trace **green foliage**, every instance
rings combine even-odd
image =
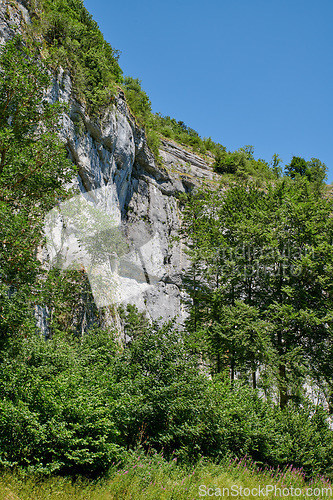
[[[113,49],[104,39],[96,23],[85,8],[82,0],[40,0],[39,5],[30,5],[30,13],[35,15],[30,37],[36,38],[36,32],[40,32],[46,43],[44,52],[54,70],[58,69],[59,65],[70,69],[77,97],[85,101],[91,113],[96,113],[100,107],[106,106],[115,94],[117,84],[122,83],[122,72],[118,64],[119,52]]]
[[[159,328],[155,326],[146,327],[139,335],[135,335],[117,360],[116,369],[121,390],[129,399],[128,404],[124,407],[120,423],[121,433],[126,439],[126,446],[137,447],[140,443],[147,449],[153,448],[169,454],[176,448],[187,456],[198,452],[200,448],[198,444],[196,449],[192,441],[200,426],[200,414],[204,411],[202,395],[207,389],[208,379],[197,371],[197,359],[186,350],[180,333],[172,329],[170,324]],[[134,331],[132,326],[130,332]]]
[[[293,157],[289,165],[286,165],[285,172],[286,170],[286,174],[292,178],[296,178],[296,175],[304,176],[306,173],[307,168],[307,164],[304,158],[293,156]]]
[[[210,302],[212,322],[210,326],[205,332],[206,345],[206,349],[214,353],[216,357],[215,363],[217,372],[225,371],[230,366],[232,370],[231,378],[234,379],[236,367],[252,374],[252,380],[255,389],[256,386],[256,372],[258,368],[269,361],[270,354],[270,335],[272,326],[269,322],[261,320],[259,309],[236,299],[233,305],[223,305],[224,297],[221,298],[221,291],[218,289],[213,292]]]
[[[281,467],[292,461],[297,465],[302,465],[309,475],[329,471],[332,463],[332,436],[327,424],[325,412],[303,401],[303,408],[294,406],[281,411],[273,404],[262,399],[254,390],[236,383],[231,387],[230,382],[220,377],[209,378],[198,367],[197,358],[187,346],[186,334],[178,332],[169,325],[151,327],[132,307],[124,313],[127,342],[123,350],[106,332],[96,328],[82,338],[57,335],[46,342],[37,335],[31,335],[25,340],[11,340],[1,352],[0,373],[0,389],[2,396],[0,407],[0,465],[43,473],[82,474],[92,478],[106,473],[115,461],[127,460],[127,451],[139,447],[148,453],[159,451],[171,460],[176,457],[184,463],[193,463],[203,455],[217,461],[223,460],[230,454],[237,457],[251,455],[255,460]]]
[[[259,180],[269,180],[276,176],[276,167],[271,168],[269,164],[262,159],[255,160],[254,155],[254,150],[253,146],[245,146],[237,151],[233,152],[226,151],[225,148],[217,150],[215,154],[215,161],[213,165],[215,172],[222,174],[231,174],[241,179],[247,179],[250,177]]]
[[[294,179],[298,177],[305,177],[314,185],[315,189],[320,190],[322,187],[324,182],[327,178],[327,166],[318,159],[312,157],[310,161],[306,161],[304,158],[292,156],[293,157],[289,165],[286,165],[286,170],[285,168],[286,175]]]
[[[105,395],[112,380],[105,371],[113,356],[115,349],[113,341],[105,334],[96,332],[80,344],[77,340],[66,340],[58,336],[46,342],[38,337],[30,336],[25,343],[17,345],[15,359],[9,358],[7,352],[2,353],[0,381],[2,400],[0,411],[0,423],[1,435],[0,450],[1,464],[12,467],[16,465],[25,467],[41,472],[56,472],[77,473],[90,475],[105,472],[112,462],[119,457],[119,447],[117,443],[117,431],[110,416],[109,408],[112,403],[111,393],[106,401]]]
[[[247,160],[245,153],[241,151],[232,153],[225,151],[219,151],[215,157],[214,170],[218,173],[222,174],[226,173],[231,174],[235,174],[245,168]]]
[[[145,128],[146,137],[149,148],[153,153],[156,159],[160,164],[162,161],[159,154],[160,138],[154,126],[154,116],[151,110],[151,103],[145,91],[141,88],[141,80],[130,77],[125,77],[124,80],[123,85],[125,92],[126,100],[132,113],[133,113],[140,126]]]
[[[146,93],[142,90],[141,83],[140,79],[135,79],[131,77],[125,77],[123,83],[125,90],[126,99],[130,107],[130,108],[138,119],[141,125],[145,125],[149,121],[151,114],[151,103]]]
[[[55,334],[59,333],[81,335],[94,323],[98,322],[99,314],[94,302],[86,271],[82,270],[71,269],[64,272],[56,268],[52,268],[46,275],[40,285],[39,302],[47,310],[47,334],[50,338]]]
[[[175,140],[185,145],[192,146],[196,150],[200,149],[201,152],[205,152],[202,139],[200,138],[198,133],[194,130],[183,123],[185,122],[179,121],[178,122],[173,118],[168,117],[170,116],[162,116],[159,112],[153,116],[153,127],[157,130],[164,136]],[[210,144],[213,144],[212,140]]]
[[[307,162],[307,168],[306,175],[310,182],[314,184],[315,186],[320,188],[323,184],[326,179],[327,181],[327,166],[318,159],[314,158],[311,158],[311,160]]]
[[[243,376],[251,370],[254,385],[256,368],[260,366],[263,387],[268,389],[276,384],[279,388],[281,407],[285,406],[288,399],[297,398],[306,374],[317,378],[319,373],[327,373],[326,382],[332,387],[327,371],[328,362],[332,352],[331,329],[331,294],[333,254],[331,244],[333,234],[331,201],[325,199],[305,180],[292,181],[284,179],[264,192],[253,185],[240,185],[231,187],[225,194],[202,191],[191,197],[183,213],[184,217],[182,230],[188,246],[192,264],[188,276],[188,291],[193,301],[189,325],[198,343],[198,348],[219,372],[227,364],[232,381],[236,372]]]
[[[160,156],[159,150],[160,144],[160,137],[158,133],[152,128],[150,127],[146,127],[146,136],[148,145],[158,163],[162,166],[162,160]]]
[[[282,176],[282,170],[281,166],[282,160],[279,156],[279,155],[275,153],[272,158],[271,165],[272,170],[275,177],[278,178]]]
[[[3,76],[0,82],[0,207],[1,229],[0,254],[1,283],[0,292],[0,334],[2,342],[10,335],[27,334],[33,330],[33,308],[36,303],[40,286],[38,282],[43,273],[40,260],[37,256],[37,249],[43,240],[43,217],[60,199],[70,195],[64,188],[64,184],[73,178],[75,171],[67,156],[64,145],[58,137],[57,130],[63,107],[58,104],[51,105],[44,98],[44,92],[50,81],[46,71],[41,65],[37,54],[29,50],[18,36],[2,47],[0,58],[0,66]]]
[[[175,119],[168,116],[163,116],[159,113],[151,114],[151,128],[157,132],[162,137],[174,140],[179,143],[191,147],[195,151],[202,154],[206,154],[210,152],[214,154],[221,150],[225,150],[225,148],[219,144],[215,143],[211,138],[206,139],[202,139],[196,131],[188,126],[182,121],[178,121]]]

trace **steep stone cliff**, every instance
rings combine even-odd
[[[184,319],[185,312],[182,302],[182,276],[187,265],[186,254],[181,244],[173,241],[181,223],[176,194],[188,191],[203,181],[214,183],[215,177],[209,165],[209,158],[205,159],[169,140],[161,140],[160,154],[164,165],[159,165],[147,145],[144,131],[137,124],[128,107],[123,93],[120,88],[117,96],[99,120],[90,119],[83,105],[73,97],[71,77],[68,71],[60,68],[57,75],[52,75],[53,83],[48,96],[51,102],[59,101],[68,103],[69,111],[63,118],[59,133],[65,142],[71,159],[78,167],[77,187],[85,200],[111,218],[116,225],[124,227],[124,237],[128,244],[128,251],[120,263],[112,269],[118,288],[117,297],[119,302],[134,302],[140,310],[145,310],[151,319],[178,317],[179,322]],[[12,2],[0,0],[0,35],[2,43],[20,29],[23,23],[29,23],[29,16],[23,2]],[[57,230],[60,234],[65,230],[61,223]]]
[[[214,183],[214,175],[209,166],[202,158],[170,141],[162,140],[160,153],[164,166],[159,166],[147,145],[144,132],[136,123],[127,106],[123,93],[120,91],[115,101],[98,122],[90,120],[83,107],[72,98],[70,75],[60,69],[50,94],[53,101],[58,100],[66,102],[70,105],[70,113],[64,117],[63,126],[60,132],[66,142],[71,159],[79,167],[78,183],[81,193],[87,193],[90,200],[118,223],[125,224],[125,235],[131,246],[127,261],[133,264],[132,269],[118,277],[120,299],[125,302],[134,302],[140,310],[145,310],[152,319],[178,317],[180,321],[184,318],[184,310],[182,304],[182,276],[187,264],[186,254],[181,244],[173,241],[181,222],[176,194],[183,192],[187,192],[204,180]],[[134,265],[139,272],[132,271]]]

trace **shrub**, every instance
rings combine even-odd
[[[254,460],[274,466],[290,463],[303,467],[307,474],[328,473],[332,464],[333,443],[325,412],[304,401],[301,406],[290,405],[282,411],[273,403],[263,400],[256,391],[235,382],[231,384],[226,374],[211,379],[199,368],[197,356],[187,347],[187,333],[177,331],[171,323],[161,326],[151,325],[133,307],[122,313],[127,343],[122,349],[108,333],[96,328],[83,338],[59,335],[46,342],[37,335],[8,343],[2,354],[0,369],[0,390],[2,397],[0,408],[0,465],[36,471],[96,477],[107,472],[112,463],[126,457],[126,451],[140,446],[147,451],[157,450],[170,458],[175,455],[184,462],[195,462],[202,455],[221,462],[229,454],[239,458],[249,454]]]
[[[109,104],[111,96],[117,92],[117,84],[122,83],[122,71],[118,63],[119,52],[111,47],[104,39],[96,23],[84,6],[82,0],[41,0],[39,9],[30,3],[29,9],[34,19],[32,29],[28,30],[31,42],[36,36],[36,32],[41,33],[47,45],[48,62],[56,71],[60,65],[70,69],[75,91],[78,97],[86,103],[91,114],[97,113],[99,108]]]

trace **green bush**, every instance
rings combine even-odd
[[[143,90],[141,86],[141,82],[139,79],[135,79],[131,77],[125,77],[123,83],[125,90],[126,99],[132,112],[133,112],[139,121],[140,125],[146,125],[148,122],[151,115],[151,103],[147,95]]]
[[[20,467],[28,470],[95,477],[106,473],[112,464],[126,456],[127,451],[141,447],[148,452],[155,450],[170,458],[175,455],[185,463],[197,461],[202,455],[218,461],[230,454],[239,458],[249,454],[257,461],[275,466],[290,463],[303,467],[308,474],[328,473],[332,464],[332,437],[324,411],[305,402],[301,406],[291,406],[282,411],[274,404],[261,398],[256,391],[237,383],[232,384],[223,374],[211,379],[199,368],[197,356],[187,347],[187,333],[177,331],[172,324],[161,326],[151,325],[132,307],[122,313],[127,343],[123,348],[107,333],[96,328],[82,338],[58,335],[46,342],[37,335],[9,342],[2,352],[0,367],[0,390],[2,397],[0,408],[0,464],[8,467]]]
[[[119,52],[111,47],[105,40],[96,23],[84,6],[82,0],[41,0],[38,5],[30,3],[29,10],[34,19],[33,24],[29,31],[31,42],[36,36],[36,32],[42,34],[47,46],[48,62],[56,71],[60,65],[70,70],[74,85],[74,89],[78,97],[86,103],[89,111],[93,114],[103,107],[110,103],[110,99],[117,91],[117,84],[122,83],[122,71],[118,63]]]
[[[0,389],[3,399],[0,408],[0,461],[1,465],[28,467],[36,471],[94,475],[104,473],[119,455],[118,433],[110,411],[112,404],[112,395],[107,392],[112,379],[108,374],[108,367],[115,350],[114,342],[105,334],[94,334],[81,344],[75,338],[70,341],[58,336],[46,342],[38,337],[31,338],[21,343],[14,359],[6,358],[1,362],[0,381]]]

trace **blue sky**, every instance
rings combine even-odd
[[[104,0],[84,0],[84,4],[97,22],[107,41],[115,48],[121,51],[119,62],[125,74],[142,80],[142,86],[151,99],[153,111],[181,120],[194,129],[203,137],[210,137],[232,151],[246,145],[254,145],[254,156],[269,161],[274,153],[278,153],[286,165],[294,155],[307,159],[317,157],[329,167],[328,181],[333,183],[333,63],[333,0],[170,0],[166,2],[143,0],[110,1]]]

